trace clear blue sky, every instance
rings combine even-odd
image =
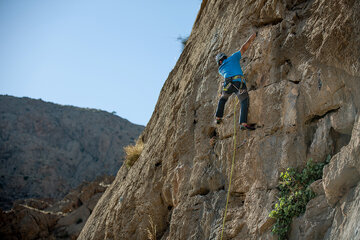
[[[0,0],[0,93],[20,97],[24,96],[60,104],[100,109],[111,112],[115,111],[120,116],[134,123],[145,125],[149,120],[153,111],[162,86],[181,53],[181,44],[176,38],[189,35],[201,4],[201,0],[185,0],[179,1],[165,0],[12,0]]]

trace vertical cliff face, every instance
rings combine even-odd
[[[323,179],[317,182],[317,196],[308,203],[306,213],[293,221],[290,239],[355,239],[360,237],[360,228],[358,223],[360,166],[359,160],[360,142],[359,114],[360,102],[360,28],[358,22],[360,15],[360,2],[355,0],[300,0],[296,1],[258,0],[254,1],[204,0],[187,44],[179,60],[164,85],[153,115],[142,136],[145,145],[140,159],[129,169],[122,167],[113,183],[101,198],[78,239],[146,239],[151,220],[156,225],[157,239],[219,239],[232,160],[233,112],[237,99],[231,98],[227,103],[223,125],[217,126],[213,124],[221,80],[213,57],[220,51],[230,54],[237,51],[254,30],[258,32],[257,38],[241,60],[250,90],[249,122],[257,124],[257,130],[250,132],[237,131],[236,139],[239,144],[237,151],[225,231],[225,239],[272,239],[271,228],[273,221],[268,215],[277,198],[279,173],[289,167],[303,168],[310,157],[317,162],[324,161],[328,154],[332,156],[330,163],[324,170]],[[215,136],[215,144],[209,144],[209,140]]]

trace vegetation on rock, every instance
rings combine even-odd
[[[277,220],[272,229],[273,233],[278,235],[278,239],[281,240],[286,239],[288,233],[290,229],[290,225],[293,218],[299,216],[305,212],[307,203],[313,198],[315,197],[315,193],[309,188],[310,184],[317,180],[322,178],[323,168],[330,161],[331,157],[329,155],[324,163],[315,163],[310,159],[301,173],[293,168],[288,168],[285,172],[281,172],[280,177],[280,183],[278,187],[280,191],[280,197],[274,208],[268,216]]]
[[[182,44],[182,49],[184,49],[188,40],[190,36],[186,36],[184,37],[180,36],[176,39]]]
[[[136,161],[137,161],[141,154],[143,149],[143,142],[139,139],[136,143],[135,145],[129,145],[123,148],[126,154],[125,159],[125,163],[127,167],[129,167],[133,166]]]
[[[151,216],[152,215],[148,215],[149,219],[149,224],[150,226],[146,229],[147,235],[148,240],[154,240],[158,239],[156,237],[157,234],[156,233],[156,226]]]

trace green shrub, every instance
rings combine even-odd
[[[329,162],[331,157],[329,155],[324,163],[313,163],[311,159],[307,162],[306,166],[301,173],[296,171],[294,168],[289,168],[280,174],[280,183],[278,187],[280,191],[280,196],[274,208],[268,216],[277,220],[272,229],[272,232],[278,235],[278,239],[281,240],[286,239],[288,231],[290,230],[290,225],[293,217],[297,217],[305,212],[307,203],[313,198],[315,197],[315,193],[309,188],[310,184],[317,180],[322,178],[323,167]]]
[[[125,158],[125,162],[126,166],[130,168],[132,166],[133,166],[136,161],[137,161],[141,154],[143,149],[143,142],[140,140],[138,140],[135,145],[129,145],[123,148],[126,154]]]

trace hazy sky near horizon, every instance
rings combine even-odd
[[[65,105],[94,108],[116,113],[134,123],[145,125],[149,120],[153,111],[161,89],[168,75],[173,68],[182,50],[181,43],[176,39],[180,36],[184,37],[189,35],[201,4],[200,0],[171,1],[167,0],[134,0],[130,1],[117,0],[0,0],[0,93],[20,97],[28,97]]]

